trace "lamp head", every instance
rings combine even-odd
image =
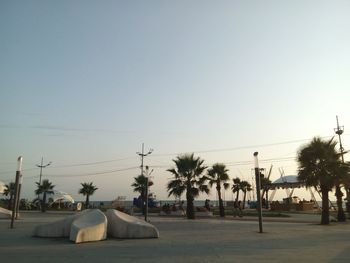
[[[22,163],[23,157],[21,156],[19,156],[17,160],[17,171],[22,171]]]
[[[258,161],[258,152],[254,152],[253,156],[254,154],[254,168],[259,168]]]

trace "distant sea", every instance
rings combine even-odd
[[[90,205],[91,204],[97,207],[103,204],[104,205],[111,205],[113,201],[109,201],[90,201]],[[167,204],[171,205],[176,202],[173,200],[157,200],[157,201],[161,206],[165,204]],[[205,200],[195,200],[194,203],[195,206],[204,206],[205,202]],[[130,200],[121,201],[124,203],[124,206],[129,207],[133,205],[133,201],[131,200]],[[210,205],[217,206],[218,206],[218,201],[210,201]],[[186,206],[186,200],[183,200],[185,203]],[[75,201],[78,202],[85,202],[83,201]]]
[[[96,207],[98,207],[102,205],[108,206],[112,204],[113,201],[109,201],[90,201],[90,204]],[[160,206],[167,204],[171,205],[176,202],[174,201],[176,200],[157,200],[158,203],[159,201]],[[200,207],[204,207],[205,203],[205,200],[194,200],[194,206]],[[133,206],[133,201],[131,200],[126,200],[124,201],[123,202],[125,207],[129,207]],[[214,206],[219,206],[219,201],[217,200],[210,200],[210,205],[216,207]],[[336,205],[336,201],[332,201],[332,203],[335,207]],[[321,201],[317,201],[320,207],[322,203]],[[343,208],[345,208],[345,200],[343,203]],[[182,200],[184,201],[184,205],[186,206],[186,200]],[[224,206],[226,206],[226,202],[228,201],[224,201]],[[246,203],[246,206],[248,206],[248,200]],[[85,202],[83,201],[75,201],[78,202]],[[278,202],[282,202],[281,200]]]

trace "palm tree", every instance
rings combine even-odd
[[[188,219],[195,219],[194,207],[194,203],[193,205],[194,198],[198,196],[200,192],[209,193],[209,188],[205,183],[207,180],[206,176],[202,175],[207,167],[203,165],[204,160],[200,159],[200,157],[195,158],[193,153],[191,154],[187,154],[180,156],[173,160],[175,164],[176,168],[166,170],[175,176],[167,185],[167,189],[170,195],[181,196],[186,190],[186,196],[187,204],[186,211]]]
[[[338,209],[337,218],[338,221],[342,222],[346,221],[346,218],[345,213],[343,209],[342,198],[343,194],[341,190],[341,186],[342,184],[345,188],[345,192],[346,190],[346,184],[349,179],[350,175],[349,171],[350,169],[350,163],[346,163],[340,162],[338,167],[337,167],[335,183],[335,194],[337,201],[337,205]]]
[[[5,189],[4,190],[3,195],[8,196],[9,196],[8,205],[8,210],[11,210],[12,208],[12,202],[14,197],[15,191],[15,183],[11,182],[7,185],[5,185]]]
[[[265,206],[265,208],[269,209],[268,208],[269,206],[268,201],[268,197],[269,185],[271,184],[271,180],[269,178],[262,176],[260,177],[260,181],[262,192],[261,196],[263,200],[264,196],[264,194],[266,194],[265,201],[266,201]]]
[[[149,187],[153,185],[153,182],[143,175],[138,175],[140,176],[134,177],[134,183],[130,186],[134,187],[134,192],[139,192],[141,197],[141,203],[142,213],[145,214],[145,206],[147,191],[147,185]],[[147,183],[148,180],[148,185]]]
[[[345,188],[345,190],[347,198],[346,205],[346,209],[348,213],[349,217],[350,215],[350,198],[348,198],[350,195],[350,173],[348,172],[347,172],[342,179],[342,182]],[[349,167],[350,165],[349,161],[348,163],[345,164]]]
[[[98,188],[92,184],[94,183],[92,182],[89,183],[81,183],[82,188],[81,189],[80,188],[78,193],[83,195],[86,196],[85,207],[85,209],[89,208],[89,197],[94,194],[94,193]]]
[[[42,202],[41,207],[42,212],[45,212],[46,210],[46,200],[47,194],[53,194],[53,188],[55,187],[48,179],[44,179],[41,184],[38,182],[36,182],[37,186],[37,190],[36,188],[35,193],[37,195],[43,194],[43,195],[42,199],[41,204]]]
[[[321,224],[329,224],[329,191],[331,191],[333,187],[339,185],[339,179],[346,171],[346,166],[341,163],[340,155],[335,148],[336,144],[333,140],[333,138],[327,141],[323,141],[320,137],[314,137],[312,141],[301,149],[298,153],[297,159],[299,164],[298,179],[306,184],[307,187],[315,187],[316,189],[320,189],[322,197],[322,209]],[[341,198],[337,200],[338,208],[338,218],[342,218],[343,211],[342,204],[341,195],[338,194],[336,199]]]
[[[239,193],[241,189],[241,182],[240,178],[236,177],[238,178],[234,178],[233,181],[232,189],[231,187],[233,193],[236,193],[236,197],[235,201],[238,202],[239,194]]]
[[[209,186],[212,187],[215,183],[218,195],[219,201],[220,217],[224,217],[225,215],[224,207],[223,202],[221,195],[221,185],[223,185],[224,189],[229,189],[229,183],[227,183],[228,179],[229,181],[228,170],[224,164],[216,163],[207,171]]]
[[[245,207],[246,196],[247,192],[249,192],[253,190],[252,187],[249,182],[245,181],[241,181],[240,185],[241,189],[242,190],[244,194],[243,201],[243,210]]]

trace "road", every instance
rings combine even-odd
[[[78,244],[74,244],[64,238],[35,238],[31,236],[33,228],[38,224],[49,222],[65,217],[67,213],[44,212],[22,212],[22,219],[15,222],[15,229],[9,229],[10,220],[0,220],[0,255],[4,262],[91,262],[163,262],[167,263],[178,262],[296,262],[349,262],[350,256],[350,223],[333,223],[329,226],[322,226],[317,224],[319,217],[303,216],[298,215],[292,224],[290,218],[288,222],[274,218],[264,223],[264,233],[258,233],[258,223],[246,217],[241,220],[229,218],[222,220],[217,218],[190,220],[179,218],[150,217],[151,222],[159,229],[160,239],[123,240],[109,239],[104,241]]]

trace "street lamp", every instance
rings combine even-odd
[[[342,144],[341,135],[343,134],[344,130],[344,126],[341,126],[339,125],[338,116],[336,116],[337,126],[338,127],[334,128],[335,133],[338,135],[339,139],[340,153],[341,153],[342,163],[344,163],[344,149]],[[346,206],[347,212],[350,213],[350,192],[349,185],[347,184],[345,185],[346,193],[346,201],[347,199]]]
[[[261,197],[261,188],[260,175],[260,171],[258,161],[258,152],[254,152],[254,162],[255,174],[256,184],[257,200],[257,204],[259,219],[259,232],[261,233],[263,232],[262,223],[262,216]]]
[[[146,194],[145,207],[146,205],[145,212],[145,220],[147,223],[148,219],[148,192],[149,178],[152,172],[153,172],[153,168],[149,173],[149,166],[146,166]]]
[[[145,175],[144,174],[144,172],[143,165],[144,167],[143,161],[145,156],[147,156],[153,152],[153,149],[151,149],[147,152],[149,153],[144,153],[144,143],[142,143],[142,152],[140,153],[141,152],[136,152],[136,154],[138,154],[141,158],[141,167],[140,165],[141,171],[141,176]],[[145,218],[146,222],[147,220],[147,214],[146,209],[148,209],[147,205],[145,210],[144,209],[144,207],[142,207],[143,209],[143,211],[145,211]],[[148,178],[147,180],[147,184],[146,189],[148,189]],[[144,200],[142,200],[142,205],[144,205]],[[148,203],[148,196],[146,196],[147,201]]]
[[[19,204],[20,192],[20,186],[22,183],[22,160],[23,160],[22,156],[19,156],[17,160],[17,167],[15,183],[15,193],[14,200],[12,208],[11,225],[10,227],[13,228],[15,217],[17,218]]]
[[[47,167],[48,166],[52,164],[52,163],[51,161],[45,165],[43,165],[43,158],[42,156],[41,163],[40,165],[37,164],[36,166],[40,168],[40,174],[39,181],[39,185],[41,185],[42,171],[42,169]]]
[[[22,165],[22,159],[24,158],[20,157],[19,156],[20,160],[19,162],[18,160],[18,169],[16,170],[20,171],[19,177],[18,188],[17,204],[16,207],[16,214],[15,218],[18,219],[19,215],[20,198],[22,182],[23,182]]]

